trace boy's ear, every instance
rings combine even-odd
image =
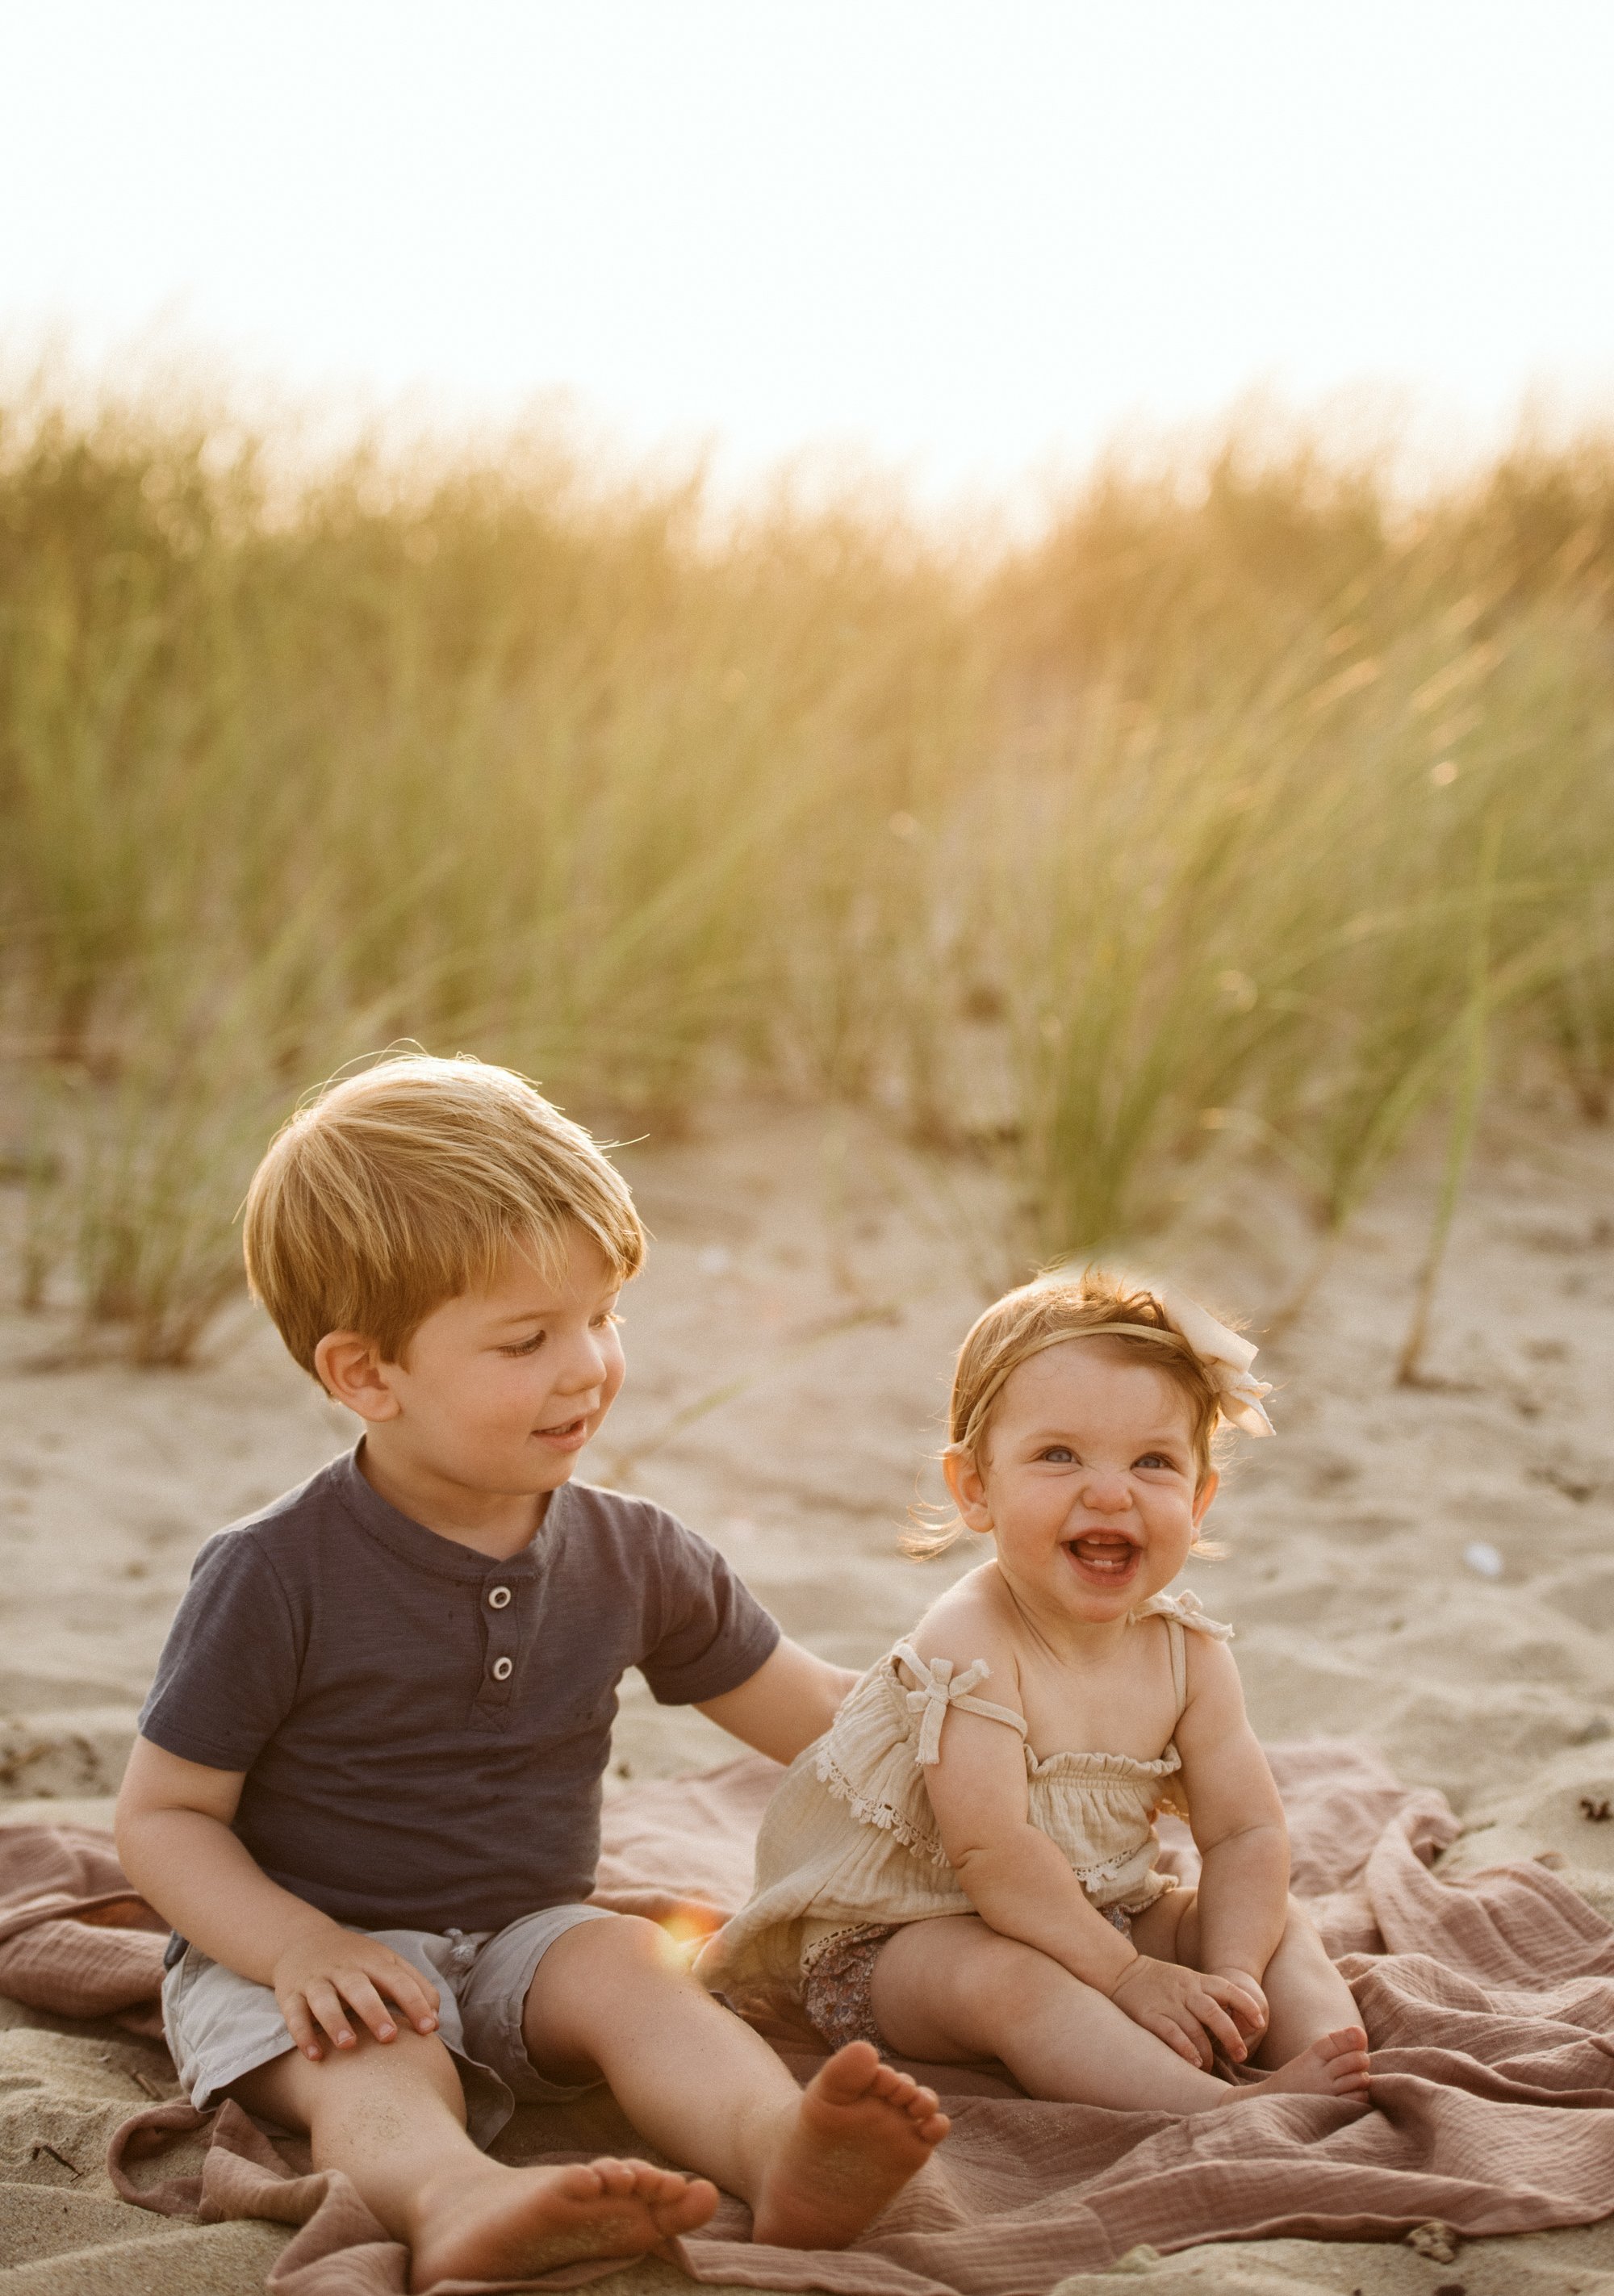
[[[947,1447],[942,1454],[943,1471],[951,1496],[966,1527],[972,1532],[985,1535],[992,1530],[992,1521],[980,1472],[972,1456],[961,1448]]]
[[[1192,1519],[1197,1531],[1219,1489],[1220,1475],[1217,1471],[1212,1470],[1194,1497]]]
[[[315,1374],[332,1398],[373,1424],[398,1416],[400,1406],[374,1342],[351,1332],[337,1332],[324,1335],[315,1349],[314,1366]]]

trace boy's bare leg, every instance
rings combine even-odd
[[[352,2050],[332,2050],[316,2064],[290,2051],[233,2084],[233,2092],[247,2111],[309,2134],[315,2166],[344,2170],[382,2225],[412,2250],[411,2287],[424,2290],[441,2279],[516,2279],[583,2258],[639,2255],[708,2220],[717,2201],[712,2186],[634,2161],[602,2159],[586,2166],[518,2169],[493,2161],[467,2136],[460,2078],[444,2044],[405,2030],[385,2046],[363,2032]]]
[[[1192,2113],[1228,2105],[1270,2090],[1339,2095],[1347,2093],[1360,2036],[1332,2031],[1261,2084],[1234,2087],[1194,2066],[1109,1999],[1035,1948],[995,1933],[975,1915],[938,1918],[903,1927],[882,1948],[874,1965],[872,2005],[879,2025],[897,2051],[934,2062],[996,2057],[1032,2096],[1046,2100],[1091,2103],[1115,2109]]]
[[[1359,2013],[1347,1981],[1329,1958],[1318,1932],[1301,1907],[1291,1898],[1284,1935],[1264,1972],[1252,1972],[1268,2000],[1269,2023],[1250,2061],[1266,2070],[1286,2066],[1329,2034],[1350,2029],[1361,2035],[1359,2049],[1366,2048]],[[1134,1923],[1134,1941],[1141,1950],[1191,1966],[1200,1966],[1198,1906],[1193,1892],[1170,1893]],[[1170,1931],[1154,1942],[1156,1927]]]
[[[873,2048],[858,2042],[838,2053],[802,2091],[767,2044],[690,1978],[672,1941],[651,1922],[623,1916],[579,1925],[563,1934],[543,1957],[528,1997],[523,2030],[535,2065],[552,2078],[569,2081],[602,2074],[633,2126],[667,2156],[696,2169],[750,2203],[755,2241],[786,2246],[831,2248],[854,2240],[928,2159],[948,2128],[933,2093],[880,2061]]]

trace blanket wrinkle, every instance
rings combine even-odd
[[[1399,1785],[1376,1755],[1356,1745],[1313,1742],[1269,1750],[1292,1831],[1295,1882],[1352,1987],[1377,2055],[1372,2111],[1315,2097],[1258,2095],[1190,2120],[1027,2100],[988,2069],[911,2068],[945,2090],[954,2129],[938,2156],[848,2251],[813,2253],[750,2244],[737,2203],[668,2253],[695,2280],[838,2296],[1046,2296],[1060,2279],[1104,2268],[1143,2244],[1164,2254],[1214,2239],[1396,2240],[1437,2218],[1471,2237],[1593,2223],[1614,2208],[1614,1930],[1550,1870],[1529,1864],[1448,1882],[1433,1866],[1458,1824],[1438,1795]],[[119,2192],[142,2207],[209,2222],[254,2216],[299,2227],[269,2276],[275,2296],[402,2296],[408,2262],[338,2173],[299,2174],[236,2106],[203,2117],[182,2103],[137,2112],[114,2136],[111,2163]],[[652,1906],[675,1935],[695,1935],[734,1909],[748,1892],[754,1827],[778,1769],[751,1758],[702,1777],[635,1785],[607,1804],[598,1901],[627,1911]],[[37,1841],[21,1863],[0,1828],[0,1918],[53,1889],[76,1900],[116,1891],[121,1882],[105,1837],[58,1841],[50,1874]],[[97,1929],[63,1912],[0,1942],[0,1988],[10,1988],[4,1960],[29,1937],[47,1944],[63,2000],[73,1993],[79,1962],[111,1939],[160,1946],[144,1931]],[[135,2172],[210,2122],[201,2177],[147,2182]],[[818,2060],[804,2032],[778,2024],[766,2034],[799,2079]],[[618,2267],[603,2261],[510,2287],[574,2284]],[[1170,1834],[1165,1854],[1192,1880],[1192,1843]],[[546,2144],[568,2133],[563,2113],[543,2118]],[[586,2153],[519,2150],[510,2156],[558,2161]],[[37,1992],[53,1981],[42,1962],[32,1972]]]
[[[137,2032],[158,2037],[162,2028],[154,2010],[168,1926],[129,1889],[108,1835],[91,1829],[20,1824],[0,1831],[0,1993],[37,2009],[83,2019],[114,2016]]]

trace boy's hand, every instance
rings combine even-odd
[[[1230,2058],[1242,2063],[1248,2053],[1240,2023],[1255,2031],[1266,2024],[1265,2005],[1259,1991],[1246,1975],[1205,1972],[1140,1955],[1123,1972],[1109,1997],[1133,2019],[1162,2039],[1185,2060],[1208,2071],[1213,2063],[1213,2041],[1219,2041]]]
[[[280,2009],[296,2047],[312,2062],[323,2059],[325,2038],[339,2049],[350,2049],[357,2044],[349,2013],[380,2042],[390,2042],[399,2030],[389,2001],[418,2032],[428,2035],[437,2030],[438,1990],[407,1961],[381,1941],[332,1924],[297,1935],[276,1959],[271,1980]]]

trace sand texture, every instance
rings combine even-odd
[[[1354,1736],[1378,1745],[1405,1780],[1440,1787],[1464,1820],[1447,1871],[1542,1855],[1605,1915],[1614,1909],[1614,1140],[1520,1116],[1495,1127],[1457,1221],[1421,1388],[1392,1382],[1437,1181],[1415,1159],[1359,1220],[1303,1316],[1263,1349],[1280,1440],[1243,1447],[1211,1526],[1231,1552],[1186,1574],[1212,1612],[1233,1619],[1250,1709],[1264,1737]],[[667,1503],[722,1547],[797,1637],[850,1665],[876,1656],[970,1554],[921,1566],[895,1551],[908,1505],[939,1489],[932,1470],[949,1355],[996,1272],[996,1207],[989,1178],[939,1175],[851,1118],[760,1111],[720,1135],[625,1158],[658,1241],[627,1305],[628,1387],[585,1472]],[[107,1816],[146,1680],[196,1546],[209,1531],[303,1477],[350,1438],[348,1427],[243,1311],[195,1373],[137,1373],[112,1364],[40,1368],[65,1334],[36,1319],[8,1326],[0,1485],[0,1815]],[[285,2234],[264,2225],[179,2228],[117,2203],[101,2167],[109,2129],[173,2079],[156,2046],[0,2004],[0,2293],[253,2291]],[[1614,2290],[1614,2226],[1466,2244],[1454,2262],[1394,2247],[1271,2241],[1130,2259],[1101,2282],[1153,2289],[1488,2296]],[[1147,1263],[1259,1327],[1314,1251],[1315,1237],[1283,1190],[1232,1177],[1207,1187]],[[731,1743],[698,1715],[660,1710],[630,1681],[615,1746],[618,1775],[666,1775],[725,1759]],[[659,2265],[622,2277],[657,2296],[678,2277]],[[1464,1558],[1492,1549],[1499,1576]]]

